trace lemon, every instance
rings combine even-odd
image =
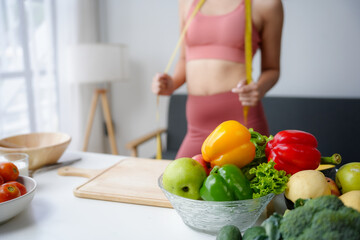
[[[341,199],[345,206],[354,208],[355,209],[360,212],[360,190],[355,190],[348,192],[344,194],[339,197]]]
[[[324,174],[319,171],[315,170],[303,170],[305,171],[300,171],[292,175],[289,179],[287,184],[287,188],[285,191],[285,197],[293,202],[300,198],[305,199],[318,197],[331,194],[331,190]]]

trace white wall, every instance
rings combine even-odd
[[[160,102],[160,125],[156,120],[156,97],[150,92],[151,80],[154,73],[164,71],[165,67],[176,42],[178,34],[178,18],[177,5],[176,1],[165,1],[161,0],[149,1],[135,1],[105,1],[106,7],[103,13],[106,17],[103,23],[108,27],[106,31],[106,36],[103,36],[104,40],[110,42],[125,43],[129,48],[130,81],[123,83],[116,83],[112,85],[111,91],[112,113],[114,120],[118,147],[120,154],[128,155],[130,152],[125,149],[125,143],[129,141],[151,131],[157,128],[166,126],[166,117],[167,97],[161,97]],[[155,141],[151,141],[139,149],[140,156],[145,157],[152,157],[155,153]]]
[[[285,15],[281,61],[282,67],[282,73],[280,81],[270,94],[274,95],[306,96],[333,97],[353,97],[360,98],[360,75],[359,71],[360,41],[360,0],[283,0]]]
[[[57,48],[57,61],[59,85],[60,111],[60,127],[61,131],[71,134],[72,140],[68,150],[82,150],[83,146],[86,126],[90,110],[90,106],[92,95],[96,85],[79,85],[71,81],[71,77],[68,73],[68,47],[75,44],[86,43],[93,43],[99,41],[100,37],[98,13],[98,5],[97,0],[76,0],[62,0],[56,2],[56,26],[57,32],[56,36]],[[99,102],[95,115],[88,146],[88,150],[92,152],[104,152],[104,149],[108,149],[107,143],[104,139],[104,129],[102,123],[102,116],[100,104]]]
[[[285,21],[284,25],[282,51],[282,72],[280,81],[269,93],[269,95],[286,96],[346,97],[360,98],[360,75],[359,71],[360,43],[360,0],[284,0]],[[150,92],[151,80],[154,73],[163,71],[179,36],[177,1],[154,0],[150,1],[138,0],[126,1],[108,0],[103,2],[103,25],[107,28],[103,33],[103,41],[128,44],[129,48],[131,78],[129,82],[113,84],[112,89],[112,108],[120,154],[126,155],[130,153],[125,148],[125,143],[158,127],[156,120],[156,97]],[[155,152],[155,140],[140,149],[140,156],[145,157],[152,156]],[[161,127],[166,126],[167,97],[162,97],[160,109]],[[255,58],[254,75],[258,76],[259,53]],[[178,92],[186,92],[183,86]]]

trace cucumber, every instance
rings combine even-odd
[[[242,236],[240,231],[239,228],[233,225],[224,225],[220,230],[216,238],[216,240],[242,240]]]
[[[267,235],[264,227],[260,226],[256,226],[249,228],[245,231],[243,236],[243,240],[253,240],[258,239],[256,240],[265,239],[267,238]]]

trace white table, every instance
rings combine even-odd
[[[59,176],[56,169],[44,172],[33,175],[38,184],[35,197],[27,209],[9,221],[0,225],[0,239],[7,240],[34,239],[38,240],[91,239],[121,239],[125,240],[140,239],[152,239],[163,240],[188,239],[216,239],[214,236],[195,231],[186,226],[174,209],[138,205],[115,202],[78,198],[72,194],[74,189],[88,180],[80,177]],[[101,169],[109,167],[125,157],[106,154],[75,152],[66,152],[59,161],[64,161],[81,157],[82,160],[73,164],[74,167],[94,169]],[[264,213],[259,219],[257,225],[264,220]]]

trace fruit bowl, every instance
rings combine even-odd
[[[36,187],[37,185],[35,180],[29,177],[23,176],[19,176],[17,180],[19,182],[26,186],[27,192],[27,193],[21,196],[11,200],[4,202],[0,203],[0,224],[14,217],[24,210],[31,202],[35,194]]]
[[[29,170],[35,170],[45,165],[49,164],[56,163],[62,155],[70,143],[71,138],[68,134],[57,132],[44,132],[42,133],[33,133],[13,136],[6,138],[0,140],[0,154],[13,153],[25,153],[29,155]]]
[[[275,195],[273,194],[269,194],[260,198],[254,199],[231,201],[212,201],[194,200],[175,195],[169,192],[163,188],[162,179],[162,174],[158,179],[158,184],[161,189],[173,207],[180,216],[185,224],[191,228],[198,231],[214,235],[216,235],[223,226],[231,224],[237,226],[242,232],[253,225],[254,225],[257,220],[265,208]]]

